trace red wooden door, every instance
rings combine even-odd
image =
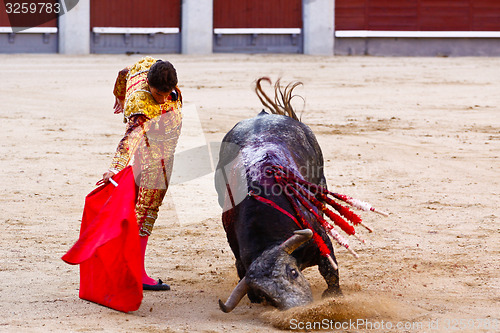
[[[214,0],[214,13],[213,24],[214,28],[302,28],[302,0]]]
[[[10,27],[10,22],[8,16],[6,12],[6,8],[4,5],[4,3],[1,3],[0,6],[0,27]]]
[[[500,31],[500,0],[471,0],[470,4],[471,8],[470,28],[474,31]]]
[[[146,1],[136,0],[91,0],[91,27],[180,27],[181,5],[181,0],[150,0]]]
[[[418,30],[429,31],[465,31],[470,30],[470,0],[419,0],[419,5]]]
[[[52,6],[51,9],[51,14],[46,13],[44,12],[43,16],[37,15],[35,11],[43,11],[45,7],[43,7],[35,1],[36,6],[34,8],[35,14],[24,15],[18,22],[23,22],[23,25],[13,25],[24,27],[39,23],[40,22],[33,23],[30,15],[36,15],[36,18],[46,19],[53,18],[35,26],[39,27],[57,27],[57,14],[52,12]],[[1,1],[0,6],[0,27],[11,27],[11,22],[7,13],[7,8],[5,4],[8,1]],[[22,9],[14,7],[8,7],[11,11],[15,10],[19,11]],[[17,5],[23,4],[20,1],[10,3],[11,6],[15,3]],[[28,1],[24,4],[28,4],[29,9],[32,2]],[[44,5],[49,2],[46,1],[41,3]]]
[[[500,0],[495,0],[336,0],[335,7],[335,20],[336,30],[373,30],[428,31],[500,31]]]

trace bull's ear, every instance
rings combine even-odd
[[[313,232],[309,229],[302,229],[304,230],[299,230],[295,231],[293,236],[288,239],[280,245],[280,248],[284,250],[286,253],[291,254],[301,245],[306,242],[310,239],[312,238]]]

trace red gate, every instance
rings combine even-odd
[[[213,23],[215,36],[214,41],[214,52],[238,52],[261,53],[302,53],[302,37],[301,33],[302,23],[302,0],[214,0],[213,4],[214,8]]]
[[[302,0],[238,0],[214,0],[214,28],[302,28]]]
[[[92,31],[91,52],[96,53],[176,53],[180,52],[180,36],[181,0],[152,0],[148,1],[128,0],[91,0],[91,16],[90,23]]]
[[[181,0],[150,0],[146,1],[128,0],[91,0],[91,27],[180,27],[180,16]]]
[[[336,30],[374,30],[405,31],[500,31],[500,1],[496,0],[336,0],[335,7],[335,20]]]

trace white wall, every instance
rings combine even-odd
[[[303,0],[303,32],[304,54],[315,55],[334,55],[334,0]]]
[[[213,47],[213,0],[182,0],[181,36],[181,52],[184,54],[208,54],[212,53]]]
[[[90,0],[80,0],[76,6],[66,13],[59,17],[59,22],[58,26],[59,30],[59,53],[66,54],[90,54]]]

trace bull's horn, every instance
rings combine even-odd
[[[302,230],[298,230],[293,233],[295,234],[280,245],[280,246],[286,253],[291,254],[301,245],[307,241],[313,236],[313,232],[309,229],[304,229]]]
[[[226,302],[227,303],[223,303],[219,298],[219,306],[222,311],[226,313],[227,313],[233,310],[247,293],[249,289],[249,287],[246,281],[245,277],[241,279],[237,286],[236,286]]]

